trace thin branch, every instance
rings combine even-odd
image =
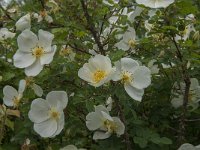
[[[185,87],[183,101],[183,109],[180,119],[179,128],[180,130],[179,135],[179,139],[178,139],[180,143],[180,144],[184,143],[185,139],[185,133],[186,119],[187,107],[189,99],[190,83],[191,85],[190,77],[187,71],[187,69],[186,65],[185,65],[183,60],[183,56],[177,43],[174,37],[172,37],[172,40],[176,48],[177,59],[178,58],[180,60],[181,64],[181,70],[183,79],[185,83]]]
[[[191,119],[189,120],[187,119],[184,121],[189,122],[193,122],[200,121],[200,118],[196,119]]]
[[[88,12],[87,3],[86,5],[84,0],[80,0],[81,4],[84,14],[85,17],[87,21],[88,30],[90,31],[98,47],[100,52],[101,52],[101,54],[105,55],[105,50],[104,52],[103,46],[100,40],[100,37],[96,29],[95,30],[95,26],[93,22],[92,21],[91,17]]]
[[[69,45],[70,47],[79,52],[84,53],[89,55],[93,55],[91,54],[90,53],[79,48],[75,45],[73,46],[74,45]]]

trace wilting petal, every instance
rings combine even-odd
[[[32,88],[37,96],[41,97],[43,94],[43,89],[38,85],[34,83],[33,82]]]
[[[19,85],[18,93],[22,94],[24,91],[26,87],[26,81],[24,80],[20,80]]]

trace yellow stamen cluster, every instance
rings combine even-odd
[[[62,56],[66,56],[72,53],[72,49],[68,47],[65,48],[61,50],[60,50],[59,54]]]
[[[104,126],[108,131],[109,132],[111,133],[116,132],[117,128],[117,126],[114,122],[109,120],[105,120],[104,122]]]
[[[93,75],[93,80],[96,84],[97,83],[99,82],[106,77],[107,73],[105,71],[101,70],[97,70]]]
[[[153,34],[151,35],[154,41],[155,43],[156,41],[156,45],[159,41],[159,44],[165,44],[169,39],[166,37],[165,36],[163,33],[155,33],[157,34]]]
[[[42,56],[44,54],[44,50],[43,47],[39,47],[39,46],[35,48],[34,48],[32,52],[33,55],[38,58]]]
[[[20,101],[20,97],[18,96],[19,97],[14,97],[13,99],[13,103],[15,108],[19,106]]]
[[[122,82],[125,83],[130,83],[131,82],[133,78],[131,76],[133,75],[129,72],[125,71],[122,75]]]
[[[129,47],[134,48],[136,45],[136,41],[132,39],[131,38],[128,42]]]
[[[44,11],[40,11],[40,15],[43,17],[45,17],[47,14],[46,10],[42,10]]]
[[[49,112],[51,118],[57,120],[60,118],[60,114],[57,110],[56,108],[52,107]]]
[[[195,93],[193,91],[189,91],[188,100],[191,101],[192,101],[194,96],[195,96]]]

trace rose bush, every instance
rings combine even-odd
[[[200,110],[199,106],[200,96],[200,88],[199,84],[200,74],[200,0],[194,0],[20,0],[0,1],[0,128],[0,150],[41,150],[59,150],[63,149],[70,150],[82,149],[93,150],[157,150],[198,149],[200,133]]]

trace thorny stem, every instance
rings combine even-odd
[[[98,47],[100,52],[101,52],[101,54],[105,55],[105,50],[104,52],[103,46],[100,40],[100,37],[96,29],[95,30],[95,26],[91,19],[91,16],[89,15],[87,5],[84,0],[80,0],[81,4],[84,14],[85,17],[87,22],[88,29],[91,33]]]
[[[183,101],[183,110],[180,118],[179,127],[179,136],[178,140],[180,144],[184,143],[185,139],[185,132],[186,120],[187,122],[186,118],[187,108],[189,96],[190,85],[191,83],[189,74],[188,74],[186,65],[184,63],[183,59],[183,55],[182,55],[179,47],[177,43],[176,42],[174,37],[172,37],[172,40],[176,48],[176,52],[177,56],[181,63],[181,65],[182,77],[185,83],[185,87]]]

